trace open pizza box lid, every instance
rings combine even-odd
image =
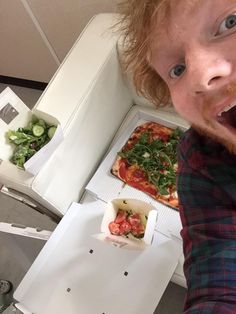
[[[33,115],[39,119],[43,119],[48,125],[52,125],[57,126],[56,132],[50,141],[44,146],[27,161],[24,165],[25,170],[22,169],[21,171],[25,171],[33,175],[36,175],[51,156],[57,148],[63,139],[63,134],[61,126],[58,120],[50,115],[46,113],[36,109],[30,110],[14,92],[8,87],[0,94],[0,151],[1,167],[7,167],[8,169],[12,169],[13,173],[15,168],[20,169],[9,161],[11,157],[15,148],[15,145],[10,143],[7,138],[6,133],[10,130],[16,130],[21,127],[26,127],[31,120]]]
[[[121,248],[129,249],[134,250],[144,250],[147,246],[152,244],[154,233],[156,227],[158,214],[157,210],[150,204],[137,199],[126,199],[115,199],[109,202],[106,207],[101,225],[101,233],[93,236],[96,238],[114,246]],[[123,221],[133,228],[125,235],[116,235],[112,234],[109,225],[116,220],[117,214],[120,210],[125,213],[126,217]],[[136,230],[137,224],[137,219],[132,225],[132,215],[136,215],[140,220],[140,224],[144,227],[144,233],[143,237],[139,238],[132,235],[132,230]],[[121,226],[122,222],[115,225]]]

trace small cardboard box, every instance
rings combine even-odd
[[[56,131],[51,140],[32,156],[24,165],[25,170],[26,170],[31,173],[31,174],[36,175],[51,156],[56,149],[62,141],[63,139],[63,132],[60,124],[58,120],[55,118],[47,114],[43,114],[43,113],[35,109],[36,110],[32,110],[32,115],[35,115],[37,118],[42,119],[48,124],[54,125],[57,126]]]
[[[57,129],[52,139],[28,160],[24,165],[25,170],[31,174],[36,175],[40,170],[56,149],[63,139],[63,132],[60,124],[58,120],[50,115],[36,109],[30,110],[12,90],[8,86],[0,95],[0,146],[1,150],[0,151],[1,167],[4,167],[6,163],[10,163],[9,159],[10,159],[14,151],[15,145],[10,143],[6,137],[6,133],[10,130],[16,130],[20,127],[24,127],[28,124],[34,114],[38,118],[44,120],[47,124],[56,125]],[[12,165],[16,168],[18,166]]]
[[[156,209],[150,204],[140,200],[136,199],[114,199],[108,203],[105,211],[101,225],[101,231],[102,233],[96,236],[98,239],[104,241],[113,245],[114,246],[122,248],[131,249],[141,250],[145,248],[152,243],[154,233],[156,226],[158,213]],[[127,236],[117,235],[112,235],[109,229],[109,224],[115,220],[119,209],[127,212],[132,211],[133,214],[139,214],[146,217],[146,224],[143,238],[138,238],[134,237],[130,232]]]

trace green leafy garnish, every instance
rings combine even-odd
[[[148,181],[154,185],[157,189],[161,195],[166,195],[170,194],[170,189],[175,192],[176,188],[176,176],[177,160],[176,151],[177,145],[183,132],[178,128],[173,131],[168,140],[169,141],[163,141],[159,139],[151,141],[151,135],[149,131],[143,133],[138,140],[131,149],[126,150],[125,147],[118,154],[121,158],[125,158],[129,165],[137,165],[146,173]]]

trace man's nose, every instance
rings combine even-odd
[[[188,74],[188,78],[190,85],[191,91],[195,94],[214,90],[219,88],[225,85],[229,82],[229,77],[232,71],[232,65],[229,60],[227,60],[222,52],[217,52],[217,49],[211,49],[204,47],[196,48],[186,56],[186,63]]]

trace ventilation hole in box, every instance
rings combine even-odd
[[[124,273],[124,276],[128,276],[128,272],[126,270]]]
[[[92,254],[94,252],[93,249],[90,249],[89,253]]]
[[[71,288],[67,288],[67,292],[70,292],[71,290]]]
[[[6,124],[10,124],[10,122],[20,113],[9,103],[7,103],[0,111],[0,119],[4,121]]]

